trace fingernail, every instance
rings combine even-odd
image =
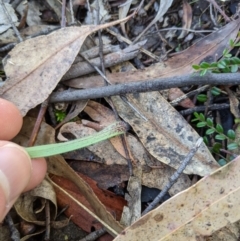
[[[27,153],[20,147],[12,143],[10,143],[0,147],[0,185],[6,196],[6,202],[10,202],[15,199],[19,196],[28,183],[31,175],[31,160]]]

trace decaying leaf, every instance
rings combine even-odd
[[[199,137],[199,136],[194,130],[178,112],[157,92],[153,92],[149,93],[133,94],[126,96],[131,103],[142,115],[141,116],[130,108],[126,103],[122,101],[120,97],[113,97],[114,104],[120,116],[131,125],[143,144],[150,154],[158,160],[176,169],[192,147],[193,147]],[[202,144],[192,161],[185,169],[184,173],[189,174],[196,174],[202,176],[207,175],[219,167],[218,163],[214,159],[205,144]]]
[[[62,192],[60,190],[56,189],[58,203],[62,209],[67,205],[69,205],[69,207],[65,212],[66,215],[71,218],[72,221],[80,227],[87,232],[91,232],[92,226],[96,229],[102,228],[102,226],[95,218],[90,215],[82,208],[78,204],[73,201],[66,195]],[[97,185],[97,183],[90,178],[82,174],[77,173],[82,178],[89,184],[96,194],[100,200],[105,206],[116,218],[116,220],[120,220],[121,215],[122,211],[124,205],[126,205],[126,201],[121,197],[109,191],[105,190],[101,190]],[[77,186],[70,181],[58,176],[51,176],[51,179],[60,186],[66,190],[69,194],[73,196],[91,210],[93,210],[88,202]]]
[[[202,240],[202,238],[209,236],[221,228],[240,219],[240,213],[236,211],[240,208],[240,201],[239,197],[240,193],[240,189],[239,185],[240,181],[240,174],[239,170],[240,166],[240,157],[238,157],[227,165],[219,169],[201,180],[196,184],[162,204],[161,206],[147,214],[121,233],[114,241],[150,240],[155,241],[170,241],[189,240],[193,241]]]
[[[182,15],[183,23],[183,29],[179,37],[177,38],[179,39],[183,38],[187,35],[188,31],[184,29],[190,29],[192,21],[192,9],[190,4],[185,0],[183,0],[183,17]]]
[[[47,180],[43,180],[41,184],[39,185],[34,189],[28,192],[21,195],[18,199],[14,205],[15,208],[19,216],[24,220],[28,222],[43,226],[45,225],[45,220],[38,220],[35,212],[33,206],[34,208],[34,200],[35,202],[37,198],[42,198],[42,200],[46,199],[50,201],[55,206],[51,206],[51,221],[56,219],[57,211],[57,205],[56,198],[54,190],[52,186]],[[42,212],[44,210],[45,205],[45,201],[43,201],[42,204],[42,208],[43,210],[39,210]]]
[[[4,61],[4,66],[5,72],[8,78],[5,83],[0,89],[0,96],[14,103],[20,110],[23,116],[25,115],[28,110],[43,102],[46,99],[56,86],[62,77],[67,71],[69,69],[87,36],[93,32],[113,25],[122,22],[120,21],[116,21],[114,22],[97,26],[88,26],[63,28],[52,33],[51,34],[30,39],[18,44],[14,49],[10,51]]]

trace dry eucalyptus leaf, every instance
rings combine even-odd
[[[14,205],[16,211],[21,218],[26,221],[32,223],[43,226],[45,225],[45,220],[38,220],[37,216],[36,215],[36,211],[34,211],[34,201],[39,198],[41,198],[49,200],[53,205],[50,210],[51,210],[51,220],[55,220],[57,213],[57,205],[55,192],[52,186],[47,180],[43,180],[42,183],[32,190],[23,194],[19,197]],[[42,209],[44,209],[45,205],[45,203],[43,203],[40,211],[44,213],[46,212]]]
[[[30,39],[18,44],[13,50],[12,49],[4,60],[4,66],[5,72],[8,78],[5,83],[0,89],[0,96],[14,103],[20,110],[23,116],[27,113],[28,110],[43,102],[50,94],[56,86],[64,74],[65,74],[72,64],[84,41],[88,35],[100,29],[108,27],[121,22],[122,21],[116,21],[114,22],[97,26],[88,26],[63,28],[52,33],[51,34]]]
[[[120,116],[131,125],[140,140],[149,153],[158,160],[176,169],[178,168],[184,158],[195,144],[199,137],[199,136],[195,131],[177,111],[157,92],[153,92],[149,93],[133,94],[126,96],[131,103],[142,115],[142,117],[130,108],[126,103],[122,101],[120,97],[112,97],[115,106]],[[184,173],[189,174],[196,174],[202,176],[207,175],[219,167],[218,163],[214,159],[205,144],[201,144],[200,148],[189,165],[185,168]]]
[[[141,186],[142,168],[139,162],[139,165],[133,167],[133,171],[134,175],[129,178],[128,182],[127,191],[125,194],[125,199],[128,203],[127,207],[125,206],[123,211],[123,215],[120,222],[122,224],[124,224],[124,226],[129,226],[139,219],[141,216],[141,204],[142,206],[141,198],[142,184]]]
[[[165,202],[159,207],[144,216],[120,234],[114,241],[150,240],[153,241],[179,241],[184,240],[192,241],[205,240],[204,238],[211,235],[216,231],[224,227],[230,223],[233,223],[240,220],[240,212],[236,211],[240,209],[240,201],[239,197],[240,193],[240,171],[240,157],[236,157],[232,162],[200,180],[198,183]]]
[[[183,29],[179,37],[177,38],[179,39],[183,38],[187,35],[188,31],[184,29],[189,29],[191,28],[192,20],[192,9],[190,4],[185,0],[183,0],[183,14],[182,19],[183,25]]]
[[[12,22],[16,25],[17,25],[18,19],[14,9],[12,7],[9,3],[2,3],[0,6],[0,34],[4,33],[6,31],[10,28],[11,28],[11,24],[9,22],[8,18],[2,5],[5,4],[5,6],[9,15],[11,18]]]
[[[53,174],[59,176],[64,177],[71,181],[76,185],[87,200],[89,202],[95,213],[101,220],[107,224],[105,227],[106,229],[111,235],[116,236],[116,233],[122,232],[123,228],[118,221],[117,222],[113,216],[107,211],[105,207],[100,201],[91,188],[76,172],[72,169],[71,168],[60,155],[56,155],[58,156],[53,156],[49,158],[48,165],[48,171]]]

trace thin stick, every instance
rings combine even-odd
[[[165,78],[152,79],[152,80],[136,82],[130,82],[131,80],[129,79],[125,81],[129,81],[124,84],[120,84],[102,87],[96,88],[91,88],[83,90],[78,90],[64,91],[52,94],[50,98],[50,102],[53,103],[59,102],[80,100],[87,99],[93,99],[125,94],[132,93],[155,91],[167,89],[175,87],[182,87],[192,85],[204,85],[208,84],[213,85],[240,85],[240,73],[225,73],[223,74],[208,74],[204,76],[195,75],[189,74],[190,75],[177,76]]]
[[[179,112],[180,114],[184,116],[189,115],[195,112],[204,112],[206,110],[206,106],[205,105],[203,106],[197,106],[193,108],[188,109],[180,111]],[[208,106],[208,110],[212,110],[210,111],[217,110],[228,109],[230,106],[230,104],[223,103],[221,104],[213,104]]]
[[[159,194],[147,208],[142,212],[142,216],[144,215],[155,208],[162,199],[173,185],[177,180],[182,173],[186,167],[190,162],[200,146],[203,140],[202,138],[199,138],[196,143],[194,147],[192,148],[176,171],[170,178],[168,183]]]

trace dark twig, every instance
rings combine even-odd
[[[50,229],[51,231],[50,226],[50,220],[51,222],[50,217],[50,207],[49,202],[50,201],[46,200],[45,211],[46,223],[45,225],[46,229],[45,234],[44,241],[49,241],[50,239]]]
[[[146,214],[150,211],[154,209],[162,199],[177,180],[182,173],[193,157],[197,151],[201,144],[203,140],[202,138],[199,138],[195,145],[186,156],[182,163],[178,168],[175,173],[171,176],[168,183],[159,194],[147,208],[142,212],[142,216]]]
[[[205,105],[203,106],[197,106],[193,108],[188,109],[180,111],[179,112],[180,114],[184,116],[189,115],[195,112],[204,112],[206,110],[206,106]],[[228,109],[230,106],[230,104],[224,103],[220,104],[216,104],[208,105],[208,109],[209,111],[212,110],[210,111],[217,110]]]
[[[102,235],[106,233],[106,231],[103,227],[102,229],[97,230],[93,232],[92,232],[82,239],[78,241],[92,241],[97,239],[102,236]]]
[[[11,234],[11,239],[14,241],[19,241],[20,239],[20,234],[16,227],[15,227],[11,216],[10,213],[8,213],[5,218],[5,220],[10,230]]]
[[[64,91],[57,93],[53,93],[50,98],[50,103],[69,101],[74,101],[76,100],[101,98],[110,96],[126,94],[131,93],[145,92],[161,90],[168,89],[174,87],[182,87],[192,85],[204,85],[208,84],[213,85],[240,85],[240,73],[225,73],[223,74],[208,74],[204,76],[194,75],[174,76],[176,77],[153,79],[148,81],[134,82],[130,82],[123,84],[114,85],[96,88],[92,88],[83,90],[78,90]]]
[[[11,43],[9,44],[8,44],[4,46],[0,47],[0,52],[10,51],[12,49],[16,46],[16,43]]]

